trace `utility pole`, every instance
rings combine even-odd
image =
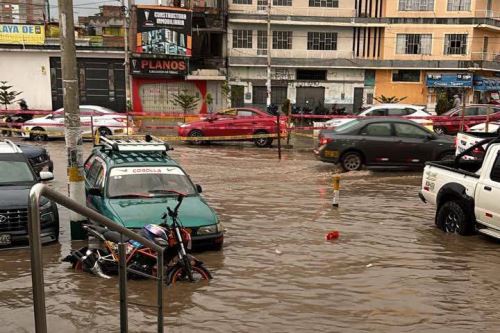
[[[65,138],[67,153],[67,168],[69,197],[82,205],[86,205],[83,171],[82,137],[80,123],[79,96],[79,86],[78,82],[74,25],[73,0],[58,0],[60,32],[61,62],[63,90],[63,102],[65,118]],[[85,239],[85,233],[82,227],[82,222],[86,219],[82,216],[72,211],[70,213],[71,235],[71,240]]]
[[[121,0],[123,13],[124,17],[123,25],[124,31],[124,46],[125,60],[124,64],[125,72],[125,91],[126,101],[127,123],[127,136],[129,128],[128,123],[128,116],[129,110],[132,105],[131,81],[130,70],[130,61],[129,38],[129,31],[130,23],[129,25],[130,18],[131,0],[127,0],[127,6],[125,6],[125,0]]]
[[[273,0],[267,0],[267,78],[266,82],[267,94],[266,104],[268,109],[268,111],[271,104],[271,49],[272,45],[271,22],[271,1]]]

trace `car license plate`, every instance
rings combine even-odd
[[[325,157],[328,157],[335,158],[339,156],[339,151],[337,151],[325,150],[324,153]]]
[[[12,241],[11,240],[11,235],[9,234],[0,234],[0,245],[10,245]]]

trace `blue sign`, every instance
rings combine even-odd
[[[447,73],[439,73],[437,74],[427,74],[426,79],[426,83],[427,87],[431,87],[458,88],[464,88],[462,87],[471,88],[473,85],[473,78],[472,74],[466,73],[455,73],[451,74]]]
[[[500,89],[500,79],[499,79],[491,77],[484,78],[486,77],[476,76],[478,77],[474,77],[474,90],[481,91],[499,91]]]

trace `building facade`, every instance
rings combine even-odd
[[[228,77],[236,96],[243,96],[236,100],[237,104],[265,104],[266,97],[267,38],[271,38],[271,56],[272,102],[279,105],[287,98],[298,106],[314,108],[320,106],[330,107],[334,105],[344,107],[349,111],[356,111],[364,104],[373,104],[375,96],[388,96],[405,97],[405,102],[424,105],[433,110],[437,93],[444,89],[450,94],[456,93],[458,89],[466,87],[475,92],[468,95],[471,101],[485,101],[496,85],[496,75],[500,70],[499,60],[500,46],[500,2],[493,0],[272,0],[269,18],[271,29],[267,32],[268,8],[267,0],[231,0],[229,7],[228,46],[229,66]],[[448,74],[455,76],[455,80],[446,79],[449,85],[432,80]],[[471,80],[471,88],[459,82],[466,73]]]

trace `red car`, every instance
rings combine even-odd
[[[257,108],[243,107],[239,108],[234,108],[208,115],[200,120],[180,125],[178,131],[178,135],[182,137],[207,137],[238,136],[264,134],[277,134],[277,117]],[[259,147],[267,147],[272,146],[273,138],[265,137],[264,138],[244,139],[238,138],[234,140],[252,140]],[[280,118],[281,133],[284,137],[286,133],[286,117]],[[196,141],[191,140],[189,142],[198,143],[202,141]]]
[[[500,106],[484,104],[479,104],[475,105],[469,105],[465,107],[465,123],[468,127],[485,122],[488,111],[488,108],[491,108],[489,119],[492,120],[500,120]],[[452,109],[437,117],[434,121],[434,131],[439,134],[455,134],[460,130],[460,126],[462,113],[462,107],[458,107]],[[448,124],[445,122],[450,122],[451,120],[453,124]]]

